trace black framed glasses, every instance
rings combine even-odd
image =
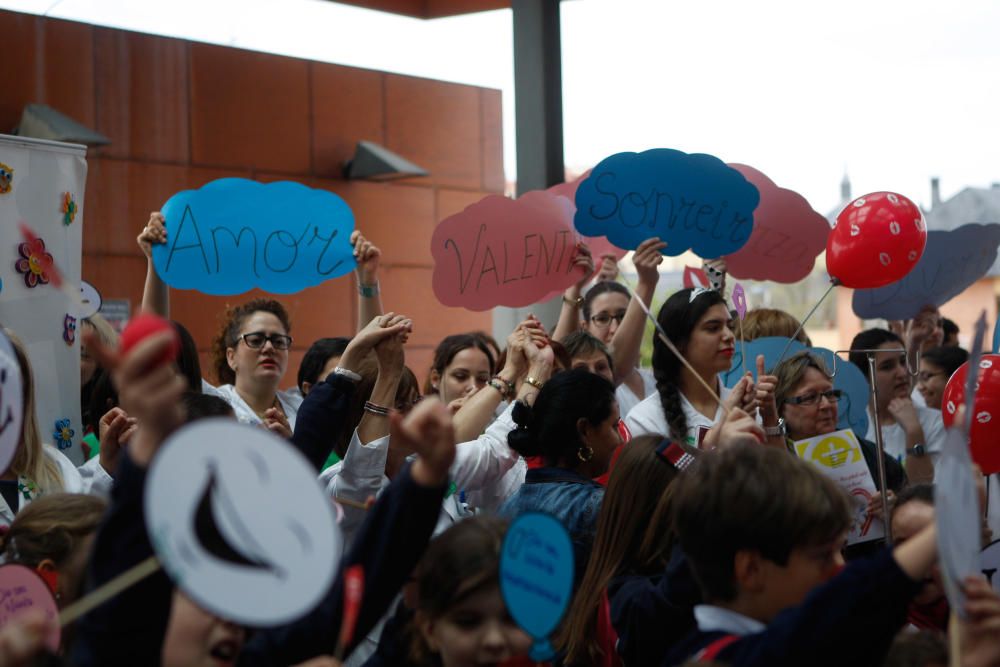
[[[787,398],[784,403],[795,405],[810,406],[818,404],[821,398],[826,398],[829,402],[834,403],[838,402],[844,396],[844,392],[839,389],[833,389],[823,392],[816,392],[800,396]]]
[[[621,311],[621,312],[613,314],[602,312],[592,316],[591,321],[594,325],[600,328],[606,328],[610,326],[612,320],[616,321],[620,326],[625,316],[625,311]]]
[[[284,351],[289,350],[293,340],[291,336],[280,334],[268,334],[264,332],[250,332],[239,337],[250,349],[262,349],[267,342],[271,343],[274,349]]]

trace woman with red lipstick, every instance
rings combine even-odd
[[[940,411],[915,405],[911,399],[911,387],[905,352],[898,352],[905,347],[899,336],[885,329],[869,329],[858,334],[852,341],[850,359],[869,380],[869,368],[866,354],[854,350],[885,349],[875,355],[875,383],[877,390],[877,406],[885,452],[902,463],[912,483],[933,482],[934,469],[944,443],[945,432]],[[875,441],[875,423],[869,407],[869,427],[866,436],[868,440]]]
[[[758,386],[754,387],[748,378],[741,379],[740,391],[734,393],[720,382],[718,374],[729,370],[734,352],[735,337],[730,326],[731,317],[725,299],[717,291],[700,288],[681,290],[670,297],[661,308],[657,320],[667,336],[698,374],[700,381],[658,337],[654,337],[652,362],[658,391],[641,402],[626,416],[626,424],[633,437],[645,434],[655,434],[680,440],[691,447],[699,447],[712,426],[721,420],[725,411],[703,384],[707,384],[730,407],[735,407],[736,397],[745,397],[742,408],[751,413],[760,406],[766,432],[778,426],[773,400],[773,378],[760,373]],[[768,432],[769,441],[774,438],[776,447],[784,445],[777,431]]]
[[[227,318],[213,345],[214,366],[220,385],[212,390],[231,404],[240,422],[264,426],[282,437],[290,437],[294,429],[297,410],[303,398],[296,393],[279,391],[278,387],[286,371],[292,339],[289,333],[291,327],[287,313],[280,303],[271,299],[255,299],[229,310]]]

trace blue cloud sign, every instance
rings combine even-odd
[[[584,236],[606,236],[611,243],[623,249],[634,249],[644,240],[656,235],[668,244],[662,254],[676,257],[690,249],[703,258],[715,258],[738,251],[749,240],[753,227],[753,214],[760,200],[759,191],[737,171],[711,155],[686,153],[670,149],[654,149],[639,153],[626,152],[610,156],[594,167],[589,177],[581,183],[576,193],[575,227]]]
[[[823,348],[808,348],[796,340],[792,340],[784,357],[786,359],[802,350],[808,350],[822,359],[828,371],[833,371],[836,367],[836,375],[833,379],[834,387],[846,393],[838,404],[838,429],[852,429],[859,439],[863,439],[867,433],[868,425],[867,408],[870,396],[869,386],[863,374],[854,364],[839,357],[834,367],[833,351]],[[765,368],[770,372],[776,365],[790,339],[784,337],[764,337],[745,343],[748,369],[756,367],[755,361],[758,354],[763,354],[765,358]],[[730,388],[736,385],[742,375],[742,345],[737,343],[731,369],[722,376],[722,382]]]
[[[353,212],[343,200],[331,192],[309,188],[295,182],[260,183],[240,178],[226,178],[210,182],[197,190],[183,191],[171,197],[162,209],[167,228],[167,243],[153,246],[154,265],[161,278],[172,287],[217,295],[236,295],[258,287],[271,293],[290,294],[350,272],[356,266],[349,239],[354,227]]]
[[[899,281],[880,288],[855,290],[852,303],[855,314],[864,319],[884,318],[891,320],[904,320],[914,318],[924,306],[942,306],[984,276],[996,260],[1000,241],[1000,224],[966,224],[952,231],[929,231],[925,251],[914,269]]]
[[[512,617],[535,641],[530,653],[531,660],[548,661],[555,653],[548,639],[563,617],[572,596],[574,569],[574,558],[570,536],[562,523],[550,515],[541,513],[527,513],[519,516],[509,527],[502,546],[500,564],[500,586],[505,603]]]

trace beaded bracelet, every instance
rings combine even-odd
[[[516,393],[516,386],[512,383],[504,379],[498,375],[494,375],[489,381],[488,384],[500,393],[502,399],[507,400]]]

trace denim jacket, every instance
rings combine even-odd
[[[604,494],[604,488],[599,484],[568,469],[552,467],[543,467],[528,470],[523,484],[515,495],[508,499],[499,509],[499,515],[511,520],[524,513],[531,512],[545,512],[558,519],[566,528],[570,535],[573,544],[575,565],[574,582],[579,584],[587,563],[596,530],[597,520]]]

